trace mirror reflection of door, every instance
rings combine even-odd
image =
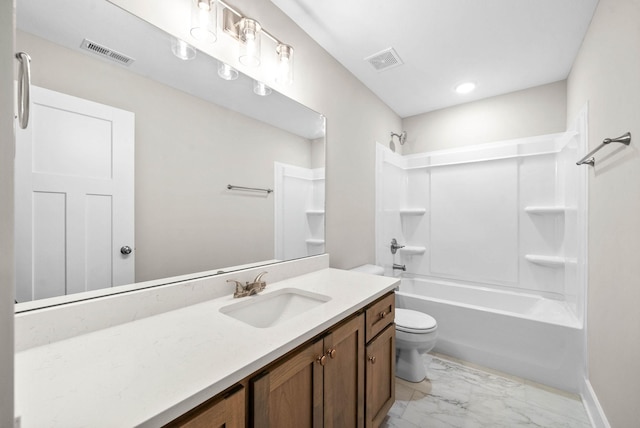
[[[134,282],[134,252],[125,255],[121,251],[122,247],[134,248],[134,114],[126,111],[34,86],[31,93],[31,119],[28,129],[16,129],[15,195],[16,257],[16,299],[21,302],[105,288]]]

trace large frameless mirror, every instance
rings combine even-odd
[[[154,285],[178,278],[205,276],[249,265],[258,265],[324,253],[324,117],[275,91],[264,97],[254,93],[252,79],[228,69],[219,76],[218,71],[224,65],[104,0],[77,1],[65,0],[17,0],[17,50],[31,55],[32,83],[31,123],[27,129],[16,131],[16,280],[17,311],[31,309],[39,300],[43,304],[80,299],[89,291],[102,293],[124,284]]]

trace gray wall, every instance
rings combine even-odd
[[[404,119],[402,125],[408,134],[407,142],[403,148],[404,154],[454,148],[473,144],[486,143],[552,133],[564,132],[566,123],[566,80],[532,88],[410,117]]]
[[[13,427],[13,380],[14,324],[13,319],[14,307],[13,303],[14,299],[13,216],[13,174],[14,144],[13,121],[14,102],[13,97],[5,94],[13,94],[13,79],[15,62],[13,58],[14,52],[14,6],[12,1],[0,1],[0,54],[3,58],[0,62],[0,117],[0,252],[0,319],[0,398],[0,427]]]
[[[597,161],[595,168],[588,167],[589,189],[588,251],[589,255],[587,323],[588,373],[590,381],[612,427],[637,427],[640,420],[640,332],[640,225],[640,150],[640,39],[638,29],[640,18],[640,3],[636,0],[601,0],[568,80],[568,121],[572,119],[586,102],[589,106],[589,147],[594,149],[605,137],[615,137],[627,131],[632,132],[633,138],[630,147],[614,146],[605,148],[595,156]]]

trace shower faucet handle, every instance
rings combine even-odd
[[[396,238],[393,238],[391,241],[390,249],[392,254],[396,254],[397,250],[406,246],[402,245],[398,245]]]

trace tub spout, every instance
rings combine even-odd
[[[406,267],[403,263],[403,265],[395,264],[393,264],[392,268],[394,269],[392,270],[399,270],[406,271]]]

